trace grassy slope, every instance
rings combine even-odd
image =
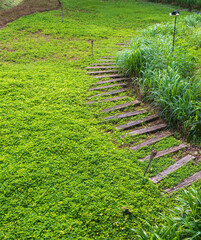
[[[47,12],[24,17],[2,29],[0,33],[2,40],[0,44],[2,50],[0,54],[1,116],[1,151],[0,155],[1,171],[1,219],[0,236],[4,239],[122,239],[134,238],[134,234],[129,228],[145,226],[145,220],[152,222],[160,222],[159,212],[163,212],[172,202],[161,196],[156,186],[143,177],[143,171],[145,164],[138,163],[138,158],[145,156],[147,152],[143,151],[135,153],[116,147],[123,143],[118,137],[119,133],[107,134],[106,130],[113,129],[112,125],[106,126],[102,121],[103,115],[99,115],[100,108],[107,108],[108,103],[92,107],[85,104],[85,100],[90,94],[87,90],[94,81],[92,77],[86,76],[84,68],[98,56],[105,54],[111,54],[111,48],[115,42],[121,42],[136,34],[136,30],[149,24],[168,20],[168,12],[173,9],[159,5],[136,3],[102,2],[98,1],[69,1],[64,4],[69,9],[65,14],[65,22],[60,24],[60,11]],[[132,217],[122,218],[122,206],[128,206],[132,212]],[[93,37],[95,44],[95,57],[90,57],[90,41]],[[174,140],[170,138],[162,147],[170,146]]]

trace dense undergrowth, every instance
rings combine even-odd
[[[189,8],[191,11],[193,7],[194,8],[201,9],[201,0],[147,0],[151,2],[164,3],[170,3],[168,4],[172,3],[176,5],[178,5]]]
[[[197,14],[183,18],[180,18],[177,27],[176,44],[173,53],[172,38],[173,25],[169,23],[165,24],[159,24],[142,31],[141,35],[134,39],[129,49],[121,52],[117,58],[117,63],[122,71],[129,75],[134,76],[133,84],[139,88],[145,100],[153,101],[153,104],[161,109],[161,114],[173,126],[181,127],[183,132],[187,132],[192,124],[200,120],[201,106],[201,89],[200,66],[200,62],[199,61],[201,53],[200,49],[201,45],[201,16]],[[194,140],[200,141],[200,130],[194,136]]]
[[[161,195],[159,188],[142,176],[147,163],[140,163],[138,159],[143,157],[150,153],[151,148],[143,149],[137,152],[132,152],[125,148],[118,148],[125,143],[119,137],[121,133],[116,131],[113,123],[106,125],[103,121],[104,114],[100,114],[100,109],[109,107],[116,103],[104,103],[92,106],[86,105],[86,99],[91,93],[86,90],[97,80],[85,74],[85,67],[103,55],[111,55],[111,49],[115,49],[115,43],[126,41],[136,34],[136,30],[145,27],[150,24],[169,20],[169,13],[173,9],[166,6],[126,1],[120,2],[92,0],[84,1],[63,1],[65,9],[64,23],[61,24],[61,11],[38,13],[21,18],[0,31],[1,42],[0,63],[0,116],[1,120],[0,159],[1,170],[0,179],[0,201],[1,205],[0,214],[0,239],[133,239],[136,234],[130,229],[146,228],[146,221],[160,225],[162,221],[160,215],[166,207],[174,206],[174,201]],[[168,178],[161,188],[168,187],[179,182],[193,172],[199,170],[199,165],[192,165],[188,164],[188,171],[184,171],[176,177]],[[160,166],[154,167],[150,174],[155,174],[175,161],[171,155],[159,160]],[[171,137],[162,141],[160,145],[156,145],[159,150],[181,143]],[[128,216],[123,216],[122,209],[126,205],[132,214]],[[94,39],[94,51],[95,57],[91,56],[90,39]],[[132,99],[128,97],[122,103]]]

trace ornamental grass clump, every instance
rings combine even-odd
[[[189,129],[190,125],[196,121],[201,111],[201,81],[200,76],[195,74],[196,70],[196,61],[195,52],[199,43],[195,43],[200,31],[201,18],[193,15],[185,18],[179,23],[177,35],[179,35],[174,52],[172,52],[172,37],[173,25],[169,24],[158,24],[143,31],[139,37],[135,38],[129,48],[119,53],[117,57],[117,63],[120,70],[133,77],[133,84],[139,88],[145,100],[151,101],[153,105],[161,109],[161,115],[167,119],[171,125],[182,126],[184,132]]]
[[[166,223],[159,226],[152,226],[148,223],[147,223],[149,231],[142,230],[144,229],[139,230],[131,229],[136,232],[138,236],[138,239],[149,240],[182,240],[193,239],[197,240],[201,239],[201,193],[200,188],[196,189],[195,187],[191,187],[190,190],[184,190],[182,196],[176,200],[178,200],[179,204],[175,210],[169,210],[171,216],[162,215],[162,220]]]

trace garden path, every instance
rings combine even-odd
[[[117,125],[116,129],[120,131],[127,131],[121,138],[125,138],[128,136],[138,136],[144,134],[146,135],[144,142],[135,142],[135,145],[130,146],[129,150],[136,151],[159,142],[163,139],[174,135],[174,133],[168,128],[166,123],[161,119],[157,113],[152,114],[153,110],[150,106],[142,107],[143,103],[133,95],[133,100],[129,102],[118,104],[100,111],[102,113],[107,113],[113,111],[120,110],[120,114],[105,117],[102,121],[108,122],[111,120],[118,120],[126,118],[126,119],[134,116],[139,115],[140,119],[128,122],[122,125]],[[96,60],[98,61],[85,69],[90,70],[97,70],[92,72],[87,71],[87,74],[92,75],[96,79],[101,79],[101,81],[95,83],[94,85],[101,85],[101,86],[89,88],[89,91],[101,91],[101,93],[88,97],[92,99],[106,95],[118,95],[126,92],[127,95],[106,99],[96,99],[95,101],[87,102],[87,104],[94,104],[106,102],[114,102],[125,100],[130,95],[128,87],[132,80],[123,74],[119,74],[116,68],[114,58],[113,56],[104,56],[100,59]],[[200,159],[200,152],[192,151],[192,148],[183,141],[180,145],[171,147],[158,152],[155,158],[159,158],[166,155],[174,154],[175,163],[170,165],[169,167],[160,172],[156,175],[150,178],[150,180],[157,184],[172,174],[189,162],[193,164]],[[168,193],[171,193],[181,188],[188,186],[201,178],[201,171],[198,171],[189,177],[183,180],[177,185],[167,189],[163,189]],[[144,162],[149,160],[150,155],[148,155],[138,161]],[[125,47],[125,43],[119,43],[117,47]],[[117,84],[109,85],[108,84],[117,82]],[[144,116],[148,111],[149,115],[145,117]],[[108,89],[112,89],[112,91],[105,92]],[[140,109],[135,109],[140,106]],[[127,130],[133,129],[132,131],[128,131]]]

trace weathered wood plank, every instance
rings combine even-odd
[[[140,104],[141,102],[137,100],[135,100],[135,101],[127,103],[122,104],[109,108],[102,110],[101,111],[101,112],[105,112],[104,113],[116,110],[122,109],[129,106],[134,105],[135,105],[135,106]]]
[[[87,102],[87,104],[99,103],[104,102],[111,102],[121,100],[125,98],[128,98],[128,96],[123,96],[121,97],[112,98],[108,99],[104,99],[97,101],[95,101]]]
[[[102,63],[96,63],[90,64],[94,66],[105,65],[113,65],[115,63],[111,62],[107,62],[109,63],[106,62]]]
[[[95,74],[99,74],[112,73],[118,73],[118,70],[106,70],[104,71],[96,71],[92,72],[88,72],[86,73],[92,75]]]
[[[127,86],[127,83],[119,83],[121,84],[116,84],[104,86],[92,88],[88,89],[88,91],[105,90],[103,89],[105,89],[117,87],[124,86],[122,87]]]
[[[112,78],[125,77],[123,74],[115,74],[111,75],[104,75],[98,76],[94,76],[94,78]]]
[[[127,81],[130,79],[128,78],[113,78],[115,79],[106,80],[95,83],[96,84],[102,85],[101,84],[116,82],[121,81]]]
[[[168,154],[176,152],[183,149],[187,147],[187,145],[185,144],[180,144],[179,146],[175,146],[165,150],[159,151],[155,157],[156,158],[158,158]],[[144,161],[150,158],[150,155],[149,155],[145,157],[141,159],[140,160],[140,161]]]
[[[182,181],[177,185],[171,188],[165,189],[165,192],[170,193],[171,193],[181,188],[190,186],[191,184],[195,182],[201,178],[201,171],[198,172],[191,176],[187,178]]]
[[[152,132],[155,132],[163,129],[167,127],[167,125],[165,124],[161,124],[154,126],[150,127],[137,130],[127,133],[121,136],[121,137],[130,136],[145,134]]]
[[[108,121],[112,119],[118,119],[130,117],[145,113],[146,112],[148,112],[146,110],[143,110],[139,111],[130,112],[122,114],[121,114],[114,116],[107,117],[106,116],[105,121]]]
[[[137,126],[146,122],[152,121],[158,119],[159,117],[160,116],[153,114],[155,115],[151,115],[142,119],[136,120],[137,121],[132,121],[122,125],[116,127],[116,129],[120,129],[123,130],[133,127]]]
[[[97,59],[97,61],[110,62],[116,62],[114,60],[102,59]]]
[[[158,142],[164,138],[168,137],[172,135],[172,133],[164,133],[160,134],[154,138],[148,140],[142,143],[135,146],[130,147],[129,149],[132,150],[137,150],[141,147],[149,146],[157,142]]]
[[[89,69],[117,69],[117,67],[115,66],[95,66],[93,67],[86,67],[87,71]]]
[[[120,45],[123,46],[127,44],[125,43],[116,43],[116,45]]]
[[[106,59],[110,58],[114,58],[116,56],[102,56],[102,58]]]
[[[191,160],[196,158],[190,155],[188,155],[183,158],[179,160],[174,164],[169,167],[160,173],[155,176],[149,179],[153,182],[156,183],[157,183],[161,181],[164,177],[171,173],[175,171],[190,161]]]
[[[111,91],[102,93],[89,97],[88,99],[95,97],[101,96],[104,95],[111,95],[120,93],[125,92],[127,91],[124,89],[119,89],[117,90]]]

